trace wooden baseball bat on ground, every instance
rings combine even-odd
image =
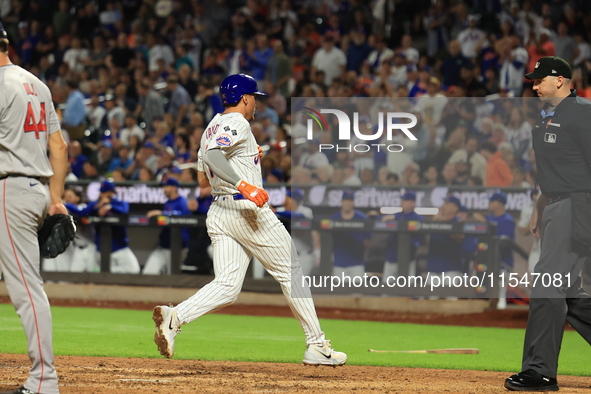
[[[379,350],[369,349],[369,352],[382,353],[419,353],[426,354],[424,353],[439,354],[479,354],[479,349],[475,348],[450,348],[446,349],[442,349],[420,350]]]

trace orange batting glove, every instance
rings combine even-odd
[[[262,159],[264,155],[263,151],[261,147],[257,145],[259,154],[259,158]]]
[[[267,193],[264,189],[260,188],[241,180],[236,186],[239,192],[245,197],[249,200],[252,201],[260,208],[267,202],[269,198]]]

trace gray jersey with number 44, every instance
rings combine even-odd
[[[60,130],[60,124],[51,99],[51,94],[47,86],[31,73],[18,66],[10,64],[0,67],[0,177],[12,174],[16,174],[33,177],[51,177],[53,173],[47,154],[48,135]]]

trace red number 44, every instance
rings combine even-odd
[[[47,130],[45,104],[44,102],[40,103],[40,119],[38,123],[37,123],[33,109],[32,105],[29,101],[27,108],[27,113],[24,128],[25,133],[31,132],[35,132],[36,139],[39,139],[39,133],[42,132],[47,132]]]

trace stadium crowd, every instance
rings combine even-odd
[[[491,105],[495,97],[533,97],[533,92],[523,74],[532,71],[539,57],[554,54],[570,61],[574,71],[572,83],[580,96],[591,96],[588,80],[591,68],[589,39],[590,1],[378,0],[365,3],[359,0],[290,0],[143,1],[1,0],[0,17],[10,36],[10,57],[49,85],[61,112],[64,132],[70,146],[71,173],[68,179],[151,181],[170,176],[184,182],[195,182],[195,171],[183,163],[195,162],[203,129],[215,114],[223,110],[216,88],[225,76],[236,73],[251,74],[269,97],[260,99],[252,131],[266,153],[262,165],[266,182],[331,183],[349,185],[473,185],[526,187],[535,183],[535,169],[529,132],[536,110],[525,105]],[[374,156],[375,166],[366,166],[368,153],[340,152],[328,158],[314,152],[314,144],[334,141],[334,130],[319,134],[313,144],[293,144],[296,138],[291,111],[291,97],[384,97],[416,99],[414,110],[419,113],[418,142],[393,159]]]

